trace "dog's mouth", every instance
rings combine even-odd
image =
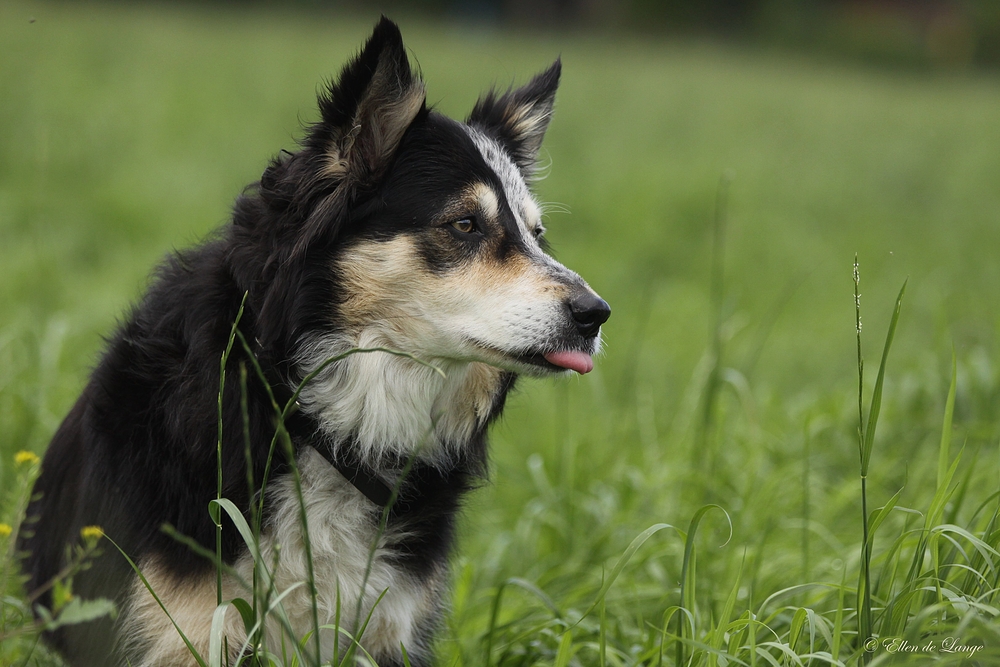
[[[557,368],[561,368],[575,371],[581,374],[586,374],[593,370],[594,364],[592,357],[589,353],[578,350],[562,350],[560,351],[548,352],[541,355],[548,364]]]
[[[583,374],[589,373],[595,367],[591,353],[585,350],[571,349],[548,351],[531,351],[517,354],[503,351],[483,344],[479,345],[494,354],[508,361],[504,366],[512,365],[521,367],[513,370],[523,370],[546,373],[560,373],[568,370]],[[508,364],[511,360],[515,364]]]
[[[593,370],[594,365],[592,357],[589,353],[577,350],[561,350],[559,351],[530,353],[513,356],[516,361],[549,372],[563,372],[567,370],[571,370],[581,374],[586,374]]]

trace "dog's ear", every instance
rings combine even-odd
[[[318,100],[322,120],[312,128],[307,144],[320,154],[320,177],[348,183],[352,188],[374,185],[385,172],[406,130],[425,106],[425,90],[422,82],[411,69],[399,29],[395,23],[383,16],[358,56],[345,66],[336,82],[332,82]]]
[[[534,174],[538,153],[552,114],[555,96],[561,74],[561,62],[558,58],[548,69],[537,75],[526,85],[517,89],[510,89],[501,96],[494,90],[481,97],[476,104],[466,122],[480,129],[499,140],[527,179]]]

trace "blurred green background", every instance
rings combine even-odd
[[[555,29],[564,29],[674,36],[683,35],[713,36],[743,43],[790,47],[857,60],[908,67],[1000,66],[1000,7],[992,0],[706,0],[695,2],[688,0],[382,0],[381,7],[394,11],[414,9],[425,15],[504,23],[510,26]],[[371,8],[372,4],[356,0],[345,5],[354,9]],[[296,0],[306,7],[323,7],[322,0]]]
[[[977,505],[997,489],[1000,386],[997,359],[1000,316],[1000,80],[996,73],[997,15],[992,2],[916,3],[796,2],[661,3],[517,5],[390,4],[437,109],[461,119],[487,87],[523,81],[561,55],[565,72],[543,154],[546,174],[535,190],[550,207],[546,224],[558,259],[580,272],[613,306],[596,372],[584,378],[524,382],[494,433],[492,483],[475,495],[466,514],[445,655],[465,655],[482,630],[496,583],[512,575],[535,582],[561,606],[571,607],[599,588],[603,566],[654,520],[683,524],[704,501],[719,502],[733,517],[733,540],[724,550],[724,520],[706,534],[703,589],[708,609],[725,598],[744,557],[762,594],[807,581],[839,581],[860,540],[857,486],[857,387],[852,264],[859,255],[870,388],[895,295],[904,279],[910,280],[887,378],[884,413],[869,483],[871,508],[906,484],[902,502],[917,506],[933,493],[941,419],[954,348],[959,367],[955,442],[965,446],[966,495]],[[315,92],[361,45],[378,15],[356,4],[340,12],[319,4],[36,3],[0,3],[0,482],[14,479],[12,453],[23,448],[40,453],[85,381],[106,336],[145,287],[151,269],[169,250],[194,244],[228,219],[230,204],[280,148],[293,150],[302,126],[315,118]],[[623,647],[641,635],[643,609],[676,595],[680,545],[664,540],[616,590]],[[716,321],[710,291],[712,247],[721,240],[724,260],[718,364],[709,347]],[[702,424],[712,365],[723,379],[709,429]],[[538,614],[538,604],[514,596],[510,619]],[[715,217],[723,219],[724,236],[713,235]]]

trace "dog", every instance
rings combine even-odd
[[[240,583],[253,580],[254,557],[229,515],[221,519],[222,576],[204,552],[216,551],[216,525],[207,508],[219,491],[251,520],[251,505],[262,507],[259,560],[271,569],[273,598],[283,595],[264,632],[271,650],[333,623],[356,635],[370,612],[356,655],[366,653],[381,667],[431,664],[433,633],[442,613],[456,519],[463,498],[487,473],[487,428],[500,414],[517,377],[590,372],[610,308],[583,279],[547,254],[540,207],[529,190],[560,77],[560,60],[521,87],[483,94],[464,123],[449,119],[427,105],[422,80],[411,68],[398,26],[383,16],[362,49],[318,97],[320,120],[308,127],[297,151],[280,153],[235,203],[231,221],[200,246],[170,255],[109,342],[86,387],[51,440],[20,541],[31,591],[56,578],[83,526],[96,525],[141,569],[145,584],[118,550],[109,546],[73,582],[75,595],[114,599],[119,616],[57,629],[48,638],[73,667],[119,665],[158,667],[197,664],[175,625],[206,660],[221,581],[222,600],[252,596]],[[222,622],[231,662],[237,663],[247,633],[239,614],[231,608]],[[298,649],[331,660],[338,631],[323,629]],[[293,408],[279,421],[275,406]],[[341,655],[351,642],[340,636]]]

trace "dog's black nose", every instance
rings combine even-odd
[[[601,325],[609,319],[611,312],[609,304],[590,290],[582,290],[569,299],[568,303],[571,314],[581,335],[588,338],[597,335]]]

